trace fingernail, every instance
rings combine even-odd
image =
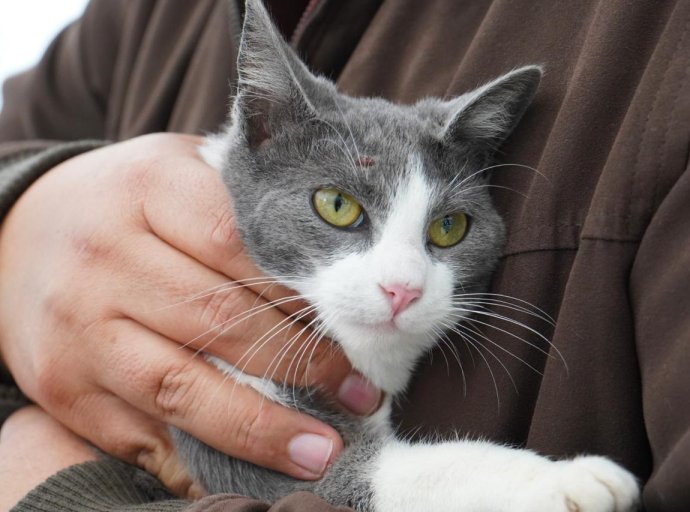
[[[324,472],[332,454],[333,446],[333,442],[331,439],[314,434],[307,433],[298,435],[291,440],[288,445],[288,454],[291,460],[296,464],[316,475],[320,475]]]
[[[359,374],[353,373],[348,376],[342,383],[338,392],[338,398],[340,402],[353,412],[357,414],[364,415],[368,414],[374,411],[380,403],[381,395],[381,391],[365,378]]]

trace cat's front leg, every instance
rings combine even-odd
[[[570,460],[554,461],[525,450],[513,449],[484,442],[462,441],[433,444],[411,444],[395,441],[384,444],[374,462],[371,473],[372,509],[376,512],[412,512],[433,510],[459,512],[501,511],[512,512],[628,512],[636,509],[639,493],[637,482],[629,472],[604,457],[584,456]]]

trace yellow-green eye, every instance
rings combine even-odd
[[[428,232],[429,240],[436,246],[444,248],[452,246],[460,242],[464,237],[466,233],[468,225],[468,218],[466,214],[462,213],[455,213],[446,215],[435,220],[429,225]]]
[[[363,219],[363,213],[361,205],[350,195],[335,188],[325,188],[315,191],[312,199],[314,207],[319,216],[331,225],[338,227],[349,227],[359,225]]]

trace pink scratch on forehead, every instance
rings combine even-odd
[[[374,162],[374,159],[368,156],[361,156],[357,158],[356,162],[359,167],[369,167],[373,166]]]

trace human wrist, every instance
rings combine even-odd
[[[21,195],[41,176],[57,165],[72,157],[107,144],[105,141],[89,140],[62,142],[48,141],[23,141],[15,143],[5,143],[0,148],[0,224],[7,213]]]

